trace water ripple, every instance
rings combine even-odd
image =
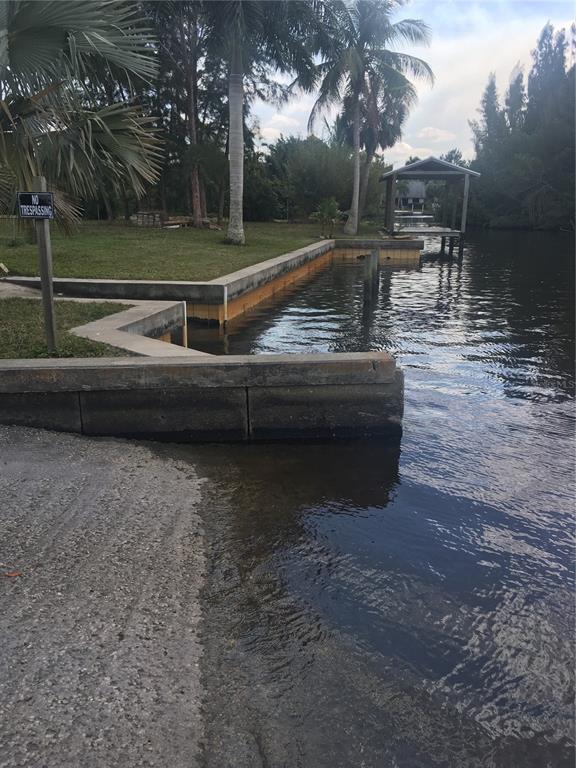
[[[429,258],[417,269],[382,267],[372,280],[361,264],[336,265],[230,327],[226,337],[206,340],[208,350],[232,353],[391,350],[405,370],[404,434],[400,444],[367,443],[196,448],[191,453],[212,472],[213,501],[206,508],[206,523],[213,549],[208,648],[219,647],[210,671],[220,682],[210,708],[216,723],[231,722],[235,748],[249,731],[258,742],[258,761],[247,745],[237,765],[352,766],[539,768],[573,766],[574,492],[574,338],[571,249],[568,239],[547,234],[503,234],[472,237],[462,263]],[[223,729],[209,738],[213,766],[217,766]]]

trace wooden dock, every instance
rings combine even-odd
[[[438,236],[450,238],[451,237],[457,238],[461,236],[462,232],[456,229],[447,228],[439,226],[411,227],[403,227],[396,224],[394,230],[394,235],[427,236]]]

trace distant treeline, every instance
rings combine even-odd
[[[222,223],[230,208],[228,105],[229,71],[219,49],[211,49],[210,29],[225,23],[207,12],[222,10],[224,3],[163,3],[141,0],[139,6],[153,29],[157,40],[158,71],[153,82],[140,83],[137,95],[143,111],[153,123],[162,144],[156,184],[147,184],[144,199],[138,200],[129,184],[97,183],[97,195],[83,199],[87,217],[128,217],[138,209],[159,209],[172,213],[193,213],[203,220],[209,215]],[[556,31],[548,22],[539,36],[528,75],[517,66],[504,93],[499,95],[494,74],[489,77],[476,120],[470,121],[477,156],[468,164],[482,175],[472,183],[468,225],[499,228],[574,229],[574,135],[575,83],[574,50],[570,48],[565,31]],[[377,180],[386,166],[384,153],[398,140],[416,95],[407,81],[400,90],[391,87],[388,69],[386,77],[369,79],[375,91],[365,88],[355,110],[349,96],[335,102],[341,110],[333,125],[325,124],[326,139],[283,137],[264,145],[252,110],[257,98],[276,104],[287,97],[286,87],[274,80],[277,66],[258,47],[251,71],[244,76],[243,133],[243,213],[246,220],[305,219],[333,198],[340,211],[350,211],[356,158],[360,156],[360,186],[358,212],[369,219],[381,216],[382,186]],[[428,203],[448,221],[458,203],[439,183],[427,184]],[[93,89],[92,98],[102,107],[126,97],[123,88],[108,76],[104,78],[107,88]],[[383,0],[358,3],[358,11],[382,14]],[[341,6],[336,0],[318,4],[310,0],[301,7],[333,9]],[[466,164],[459,149],[453,149],[442,157],[458,164]],[[338,49],[345,59],[353,38],[348,36]],[[354,114],[361,127],[355,153]],[[359,35],[372,18],[369,14],[357,31]],[[259,9],[259,3],[242,4]]]
[[[556,31],[549,22],[544,28],[532,53],[533,63],[526,82],[521,67],[515,68],[503,100],[499,97],[495,76],[491,74],[482,98],[478,120],[470,122],[474,137],[476,156],[469,166],[483,175],[472,184],[470,224],[495,228],[574,229],[575,143],[574,121],[575,115],[575,79],[574,50],[570,48],[564,30]]]

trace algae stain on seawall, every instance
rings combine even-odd
[[[570,239],[547,234],[497,233],[471,238],[462,263],[426,259],[420,270],[378,268],[377,278],[367,282],[362,264],[336,266],[316,276],[300,291],[278,301],[205,345],[234,352],[339,351],[386,349],[394,353],[405,370],[406,400],[402,441],[180,449],[212,477],[205,501],[205,522],[212,555],[206,598],[207,766],[223,765],[233,753],[235,766],[251,766],[259,762],[305,766],[397,765],[407,768],[450,766],[513,768],[573,766],[574,586],[572,550],[574,345]],[[556,254],[544,266],[543,253]]]

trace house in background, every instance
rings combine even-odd
[[[424,181],[416,180],[402,180],[397,182],[395,194],[395,211],[418,212],[422,212],[424,208],[426,189],[426,185]]]

